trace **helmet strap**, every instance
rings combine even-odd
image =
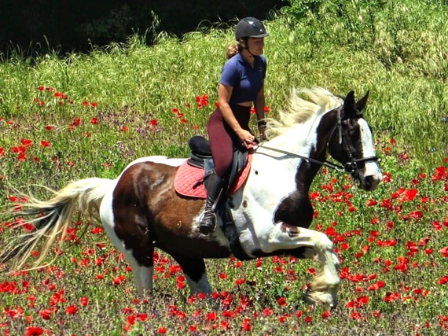
[[[244,49],[246,49],[251,56],[251,57],[255,57],[250,51],[249,49],[248,42],[249,37],[245,37],[243,38],[244,44]]]

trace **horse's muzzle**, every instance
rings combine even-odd
[[[378,186],[382,179],[382,175],[380,174],[374,174],[376,175],[361,176],[355,176],[354,178],[356,182],[358,187],[366,191],[374,191]]]

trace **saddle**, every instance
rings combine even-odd
[[[201,136],[195,136],[190,139],[188,143],[191,150],[191,156],[177,170],[174,180],[174,187],[177,193],[185,197],[205,199],[207,195],[204,181],[214,172],[214,164],[211,152],[209,141]],[[229,241],[230,248],[234,256],[240,260],[249,260],[249,258],[242,248],[238,237],[238,233],[233,218],[228,200],[228,196],[236,192],[246,181],[250,171],[252,156],[252,148],[248,148],[241,146],[234,148],[233,162],[228,183],[228,189],[222,194],[216,207],[217,223]]]
[[[191,150],[191,157],[178,168],[174,181],[174,186],[177,193],[187,197],[205,199],[207,194],[204,183],[207,177],[214,172],[214,164],[211,152],[209,141],[201,136],[195,136],[190,139],[188,143]],[[246,181],[250,171],[252,156],[252,149],[241,146],[234,149],[233,162],[228,181],[228,188],[225,194],[230,195],[237,191]]]

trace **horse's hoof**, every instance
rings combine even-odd
[[[334,295],[330,293],[326,293],[313,291],[309,291],[304,293],[303,296],[304,301],[310,304],[315,305],[327,305],[332,309],[336,308],[337,304],[337,300]]]

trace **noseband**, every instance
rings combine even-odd
[[[359,177],[359,164],[372,161],[379,161],[379,158],[376,156],[372,156],[359,159],[355,159],[345,136],[344,137],[342,121],[350,119],[358,119],[363,117],[363,114],[359,112],[353,116],[342,118],[341,116],[341,112],[343,105],[337,111],[338,121],[336,125],[333,129],[326,147],[329,148],[329,144],[334,137],[336,128],[339,132],[339,143],[342,144],[343,148],[347,155],[349,159],[349,161],[345,163],[343,169],[354,177]]]

